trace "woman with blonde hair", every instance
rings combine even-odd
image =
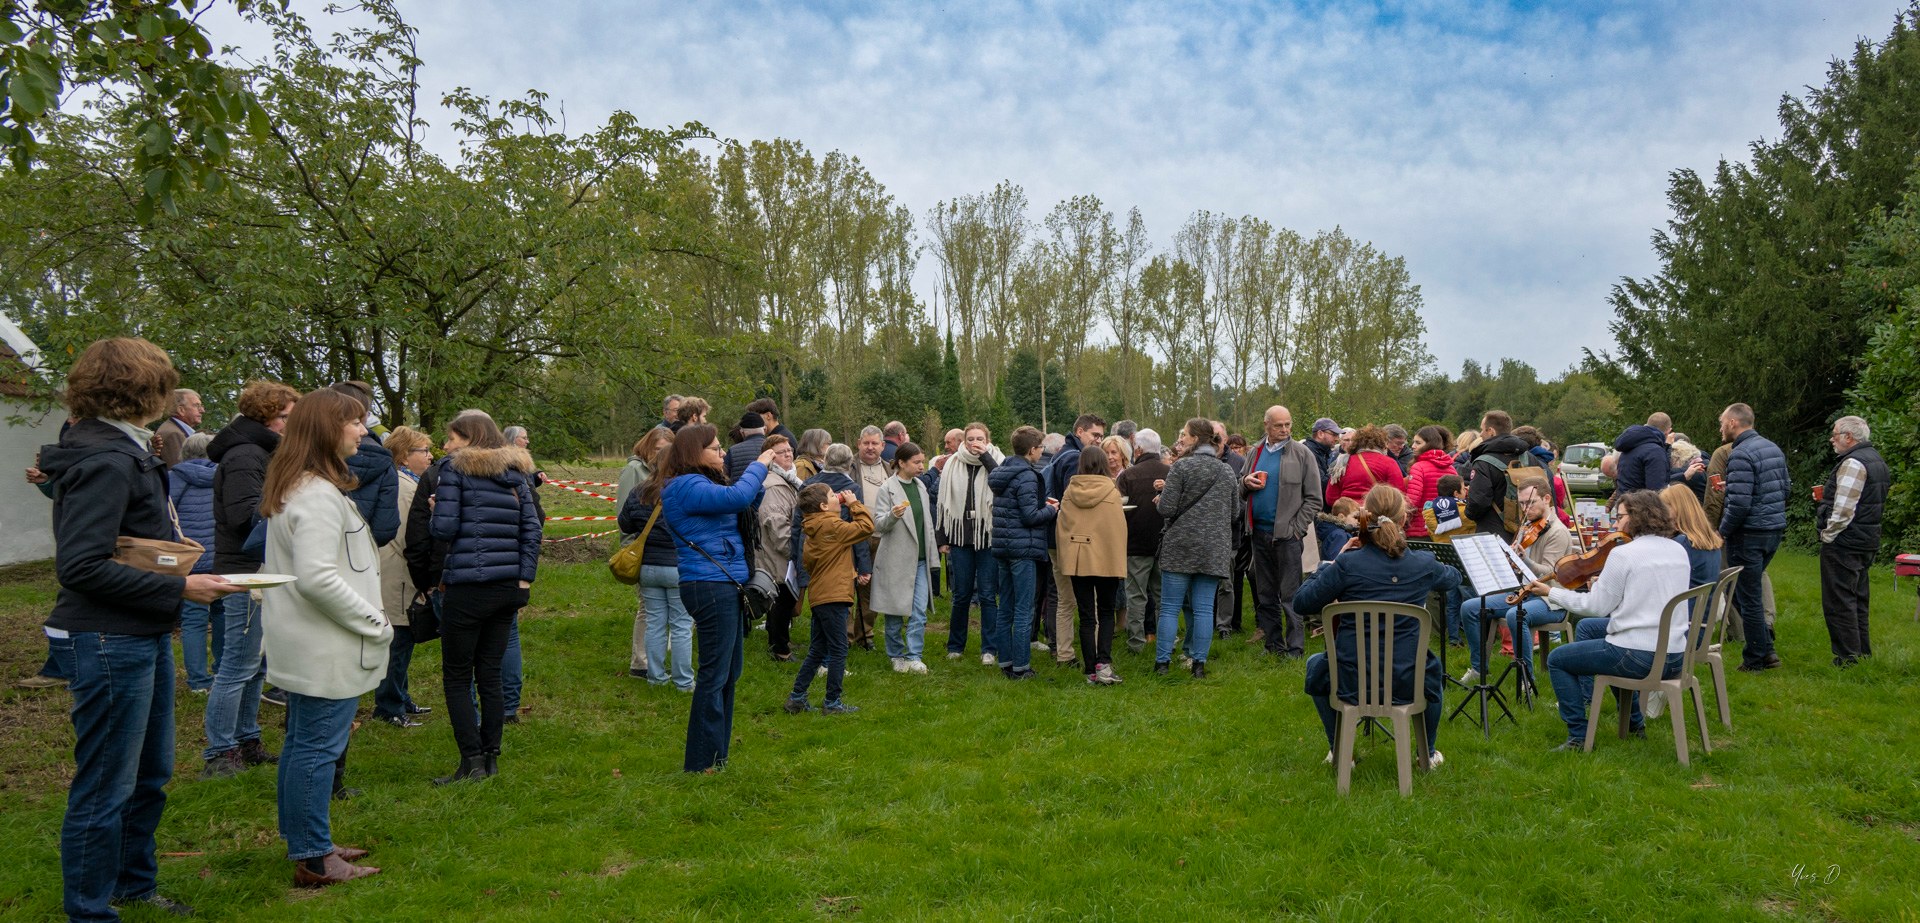
[[[1303,615],[1316,615],[1337,601],[1386,601],[1425,607],[1430,592],[1449,592],[1461,582],[1458,570],[1438,562],[1430,552],[1408,549],[1404,530],[1409,514],[1404,493],[1383,483],[1368,491],[1357,519],[1357,532],[1337,557],[1326,563],[1295,593],[1294,604]],[[1393,703],[1409,704],[1419,685],[1425,685],[1425,741],[1430,753],[1430,768],[1438,768],[1445,757],[1434,747],[1443,709],[1444,674],[1438,657],[1419,649],[1419,624],[1411,619],[1398,619],[1394,630]],[[1326,761],[1332,763],[1337,724],[1331,701],[1331,669],[1339,669],[1344,702],[1359,686],[1356,662],[1344,658],[1330,668],[1325,653],[1313,655],[1306,664],[1305,688],[1321,717],[1330,748]],[[1336,638],[1338,651],[1358,652],[1357,630],[1349,621],[1338,621],[1325,627]],[[1424,652],[1423,684],[1417,681],[1416,665]]]
[[[372,530],[348,494],[359,482],[347,465],[366,433],[363,406],[350,396],[326,388],[304,396],[291,411],[282,443],[268,464],[258,509],[268,522],[264,566],[270,572],[292,575],[296,580],[263,590],[262,623],[269,681],[287,693],[287,729],[277,772],[278,825],[294,867],[294,885],[319,888],[374,874],[380,869],[353,864],[366,850],[336,846],[331,837],[329,806],[360,696],[378,687],[386,672],[393,630],[382,610],[381,572]]]
[[[1722,561],[1723,540],[1714,524],[1709,522],[1703,507],[1691,489],[1685,483],[1675,482],[1660,490],[1659,497],[1666,505],[1678,533],[1674,539],[1687,550],[1690,566],[1691,586],[1698,586],[1715,582],[1718,578]]]
[[[1101,440],[1100,446],[1105,456],[1106,466],[1106,473],[1109,478],[1117,478],[1132,461],[1132,447],[1128,440],[1118,436],[1110,435]]]

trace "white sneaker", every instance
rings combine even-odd
[[[906,660],[907,672],[919,675],[927,675],[929,670],[925,663],[919,660]]]
[[[894,658],[891,660],[893,671],[897,673],[905,673],[909,672],[908,661],[902,658]]]
[[[1039,641],[1034,641],[1031,645],[1031,650],[1038,652],[1049,652],[1050,648],[1045,642]]]
[[[1443,764],[1445,759],[1443,753],[1436,749],[1431,752],[1429,766],[1429,771],[1438,770]]]
[[[951,660],[956,660],[961,659],[964,655],[959,652],[948,652],[946,655],[946,659]]]
[[[1332,765],[1334,762],[1334,751],[1330,749],[1323,760],[1323,764],[1328,765]]]
[[[997,666],[997,660],[994,654],[988,653],[982,653],[980,660],[981,664],[987,666]]]
[[[1459,681],[1461,685],[1470,686],[1478,684],[1481,678],[1481,674],[1477,670],[1470,668],[1461,677]]]
[[[816,673],[816,677],[825,677],[828,672],[828,667],[822,666],[817,668]],[[843,677],[849,677],[854,675],[854,671],[846,667],[843,671]]]
[[[1110,685],[1119,684],[1124,681],[1113,672],[1111,666],[1103,663],[1097,666],[1095,675],[1099,676],[1104,684]]]
[[[1642,706],[1645,719],[1655,719],[1660,717],[1665,713],[1666,695],[1663,691],[1652,691],[1643,696]]]

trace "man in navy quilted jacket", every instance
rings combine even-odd
[[[1725,539],[1726,564],[1744,568],[1736,585],[1735,600],[1746,635],[1741,671],[1758,672],[1782,665],[1774,647],[1772,630],[1766,622],[1762,600],[1762,578],[1778,548],[1786,526],[1786,502],[1792,488],[1786,460],[1778,446],[1755,431],[1753,409],[1742,402],[1729,405],[1718,418],[1723,438],[1732,444],[1725,476],[1725,499],[1718,530]]]

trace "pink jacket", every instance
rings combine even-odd
[[[1437,449],[1428,449],[1417,458],[1411,467],[1406,488],[1409,512],[1407,535],[1411,537],[1424,537],[1428,535],[1425,519],[1421,512],[1424,504],[1436,498],[1439,480],[1444,476],[1457,474],[1450,453]]]

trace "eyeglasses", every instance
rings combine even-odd
[[[424,453],[431,454],[431,449],[423,446],[421,447],[417,447],[410,450],[409,454],[416,453]]]

